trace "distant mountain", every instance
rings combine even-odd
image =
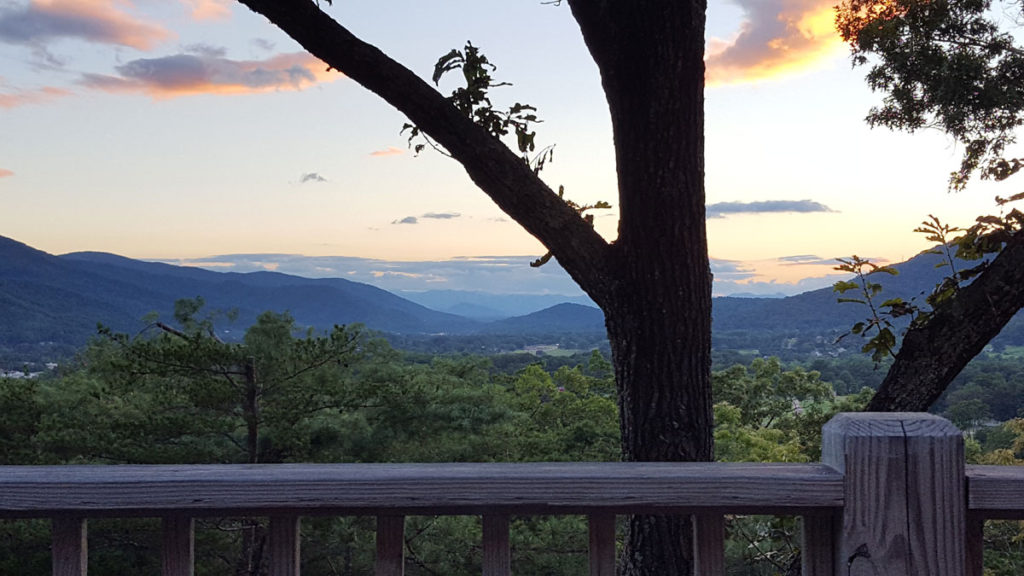
[[[98,321],[119,331],[133,332],[141,328],[140,318],[153,311],[169,319],[176,299],[202,296],[211,310],[238,309],[238,323],[222,327],[237,336],[264,311],[291,312],[299,325],[325,330],[336,324],[365,323],[369,328],[410,338],[440,334],[460,334],[468,338],[484,334],[544,336],[559,333],[591,333],[604,331],[603,313],[584,296],[531,295],[449,291],[408,292],[409,300],[367,284],[340,279],[310,279],[271,272],[227,273],[134,260],[111,254],[86,252],[55,256],[0,236],[0,353],[40,345],[71,352],[95,335]],[[839,304],[830,288],[783,298],[722,297],[713,299],[713,328],[717,347],[773,353],[800,345],[816,354],[820,343],[830,343],[869,313],[862,305]],[[935,267],[940,257],[925,253],[897,266],[899,276],[877,275],[883,287],[882,300],[897,296],[920,301],[947,272]],[[999,338],[1024,344],[1024,322],[1015,318]]]
[[[141,316],[154,311],[166,318],[171,316],[175,299],[203,296],[209,309],[239,310],[237,331],[252,323],[262,311],[290,312],[299,324],[322,330],[337,324],[363,323],[376,330],[400,333],[470,332],[476,329],[480,323],[458,316],[435,311],[375,287],[340,279],[309,279],[268,272],[243,274],[218,272],[134,260],[110,254],[85,252],[54,256],[0,236],[0,345],[47,341],[79,346],[95,333],[98,321],[118,330],[137,330]]]
[[[427,291],[401,291],[397,293],[404,298],[436,310],[444,311],[482,320],[492,320],[527,315],[563,303],[571,303],[594,306],[593,302],[585,295],[492,293],[475,291],[447,290],[429,290]]]
[[[527,315],[505,319],[487,324],[482,330],[489,333],[508,334],[528,334],[578,332],[601,332],[605,331],[603,311],[595,307],[571,303],[562,303]]]

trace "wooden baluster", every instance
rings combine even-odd
[[[483,576],[511,576],[511,563],[509,529],[509,519],[507,515],[484,515],[483,520]]]
[[[983,552],[984,544],[983,539],[984,525],[985,521],[983,517],[969,515],[967,520],[966,548],[968,565],[966,571],[966,576],[983,576]]]
[[[162,551],[162,576],[194,576],[194,521],[191,517],[179,516],[171,516],[163,518]]]
[[[615,576],[615,515],[611,513],[596,513],[589,516],[589,556],[590,576]]]
[[[802,576],[833,576],[835,555],[834,546],[837,524],[837,517],[830,515],[802,516],[802,533],[801,572]]]
[[[69,517],[52,518],[52,576],[86,576],[88,560],[87,543],[87,522],[85,518]]]
[[[404,576],[404,516],[377,516],[377,523],[375,576]]]
[[[694,543],[695,571],[697,576],[725,576],[724,550],[725,530],[724,518],[722,514],[698,514],[693,516],[693,525],[695,533]]]
[[[822,461],[845,475],[845,496],[842,523],[836,547],[835,573],[847,576],[959,576],[965,573],[967,565],[965,540],[967,531],[963,439],[961,432],[947,420],[926,413],[846,413],[835,416],[823,429]]]
[[[270,519],[269,531],[270,563],[270,576],[300,576],[300,549],[301,545],[300,530],[300,518],[296,516],[275,516]]]

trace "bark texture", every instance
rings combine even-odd
[[[517,155],[462,115],[428,84],[372,46],[358,39],[309,0],[238,0],[268,18],[317,57],[388,101],[451,153],[472,179],[497,205],[543,243],[605,313],[619,395],[623,458],[628,461],[707,461],[713,457],[710,376],[711,275],[708,262],[704,210],[703,59],[706,0],[567,0],[599,71],[612,118],[619,192],[620,225],[618,241],[610,245],[541,181]],[[672,576],[693,574],[690,523],[686,517],[633,517],[620,569],[622,575]]]
[[[937,309],[925,323],[911,328],[904,337],[901,347],[879,389],[866,410],[871,411],[927,411],[970,360],[974,358],[1024,305],[1024,232],[1018,232],[984,271],[970,284],[962,288],[956,296]]]

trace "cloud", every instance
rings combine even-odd
[[[0,178],[4,178],[13,176],[14,172],[6,169],[0,168]]]
[[[837,261],[833,258],[824,258],[814,255],[798,255],[777,258],[777,261],[783,266],[835,266]]]
[[[181,0],[191,8],[191,15],[194,20],[215,20],[229,18],[231,13],[230,4],[223,0]]]
[[[72,92],[59,88],[46,86],[38,89],[26,91],[24,90],[15,90],[12,92],[0,92],[0,109],[9,109],[25,105],[45,103],[54,99],[69,96]]]
[[[706,205],[706,213],[708,218],[722,218],[725,214],[744,213],[802,213],[825,212],[835,212],[827,206],[818,202],[807,200],[790,201],[786,200],[767,200],[769,201],[741,202],[725,202]]]
[[[460,213],[452,212],[441,212],[439,213],[431,212],[417,216],[410,216],[397,220],[392,221],[392,224],[418,224],[420,219],[449,220],[462,217]]]
[[[385,149],[371,152],[369,155],[375,157],[380,157],[400,155],[405,154],[406,150],[394,146],[390,146]]]
[[[301,185],[308,182],[314,182],[318,183],[327,182],[327,179],[323,177],[318,173],[312,172],[314,173],[305,173],[301,175],[299,181]]]
[[[725,280],[735,281],[753,277],[755,274],[754,270],[742,262],[736,261],[710,258],[710,268],[716,283]]]
[[[159,25],[140,20],[116,8],[114,0],[30,0],[28,4],[10,4],[0,8],[0,42],[39,47],[50,41],[61,39],[76,39],[94,43],[119,45],[147,51],[158,43],[172,36],[171,32]]]
[[[196,43],[183,46],[182,48],[186,53],[193,54],[208,58],[224,58],[226,55],[226,48],[211,45],[203,43]]]
[[[843,45],[834,25],[834,0],[731,0],[744,12],[744,19],[737,34],[729,40],[713,38],[709,40],[706,58],[708,85],[723,84],[763,79],[806,68],[842,50]]]
[[[169,98],[186,95],[209,93],[230,94],[264,92],[282,89],[299,90],[306,86],[341,78],[340,73],[329,74],[321,61],[306,53],[283,54],[264,60],[239,61],[205,55],[183,53],[159,58],[133,60],[117,67],[118,76],[84,74],[81,81],[87,87],[112,92],[141,92],[156,98]]]
[[[275,43],[269,40],[262,38],[255,38],[251,40],[251,44],[256,47],[263,50],[268,52],[273,51],[276,45]]]

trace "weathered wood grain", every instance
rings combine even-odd
[[[511,557],[509,523],[509,517],[505,515],[492,515],[483,515],[483,576],[511,576]]]
[[[375,576],[404,576],[404,516],[377,516]]]
[[[966,469],[968,488],[968,509],[987,518],[1012,519],[1024,519],[1024,466],[994,466],[968,465]]]
[[[845,504],[836,562],[850,576],[961,576],[966,569],[965,478],[962,433],[948,421],[934,415],[914,413],[861,413],[836,415],[823,429],[823,461],[845,474]]]
[[[720,514],[698,514],[693,516],[693,524],[695,533],[694,544],[695,572],[697,576],[726,576],[724,552],[725,532],[724,517]]]
[[[174,515],[163,518],[162,537],[162,576],[194,576],[194,521],[191,517]]]
[[[839,515],[802,516],[802,541],[801,570],[802,576],[834,576],[835,572],[834,564],[835,556],[834,542],[837,536]]]
[[[808,509],[842,507],[843,501],[842,477],[833,470],[821,464],[600,463],[562,463],[450,464],[287,464],[249,465],[0,467],[0,517],[76,514],[94,516],[266,514],[387,514],[580,513],[681,513],[705,510],[732,512],[799,513]]]
[[[269,530],[270,576],[300,576],[300,551],[301,547],[300,528],[300,518],[296,516],[275,516],[270,519]]]
[[[60,517],[52,519],[52,576],[87,576],[87,521],[80,517]]]
[[[615,576],[615,569],[616,544],[615,539],[615,515],[610,513],[590,514],[588,519],[589,533],[589,576]]]

